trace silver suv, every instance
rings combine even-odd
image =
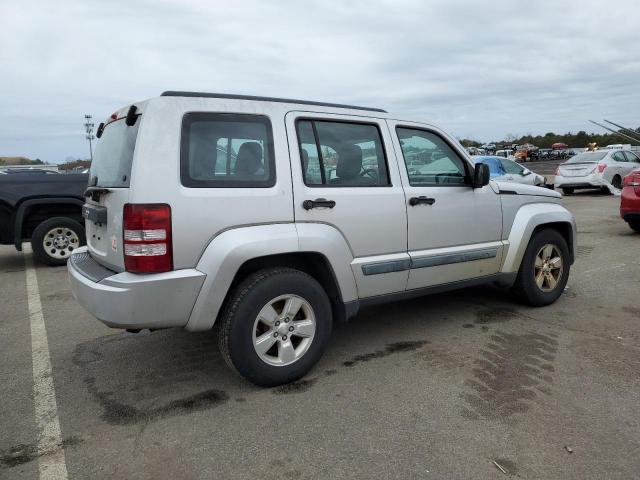
[[[560,203],[560,194],[543,188],[490,181],[487,165],[473,163],[456,140],[431,124],[400,120],[379,109],[284,99],[167,91],[162,96],[133,104],[115,113],[99,127],[97,147],[83,209],[88,247],[75,250],[67,263],[73,291],[79,302],[106,325],[131,330],[181,327],[194,332],[218,327],[220,348],[229,365],[257,385],[272,386],[296,380],[306,374],[320,358],[329,340],[333,322],[354,317],[362,306],[489,282],[508,287],[525,303],[539,307],[554,302],[563,291],[575,256],[576,230],[573,216]]]

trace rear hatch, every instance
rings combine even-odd
[[[567,177],[579,177],[586,176],[593,172],[597,162],[586,162],[582,163],[567,163],[560,165],[559,170],[560,175]]]
[[[123,241],[122,223],[124,205],[128,202],[130,178],[138,131],[141,120],[139,113],[133,126],[128,126],[125,121],[126,111],[113,114],[102,130],[101,135],[97,143],[89,174],[89,186],[86,193],[86,203],[83,212],[85,220],[87,244],[91,256],[98,262],[106,267],[119,272],[124,270]]]

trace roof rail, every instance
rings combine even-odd
[[[174,91],[165,91],[160,96],[187,97],[193,97],[216,98],[229,99],[250,100],[270,102],[286,103],[321,106],[340,108],[352,109],[388,113],[384,109],[374,108],[332,103],[280,98],[256,96],[229,94],[197,92]]]

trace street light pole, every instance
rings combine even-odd
[[[96,138],[93,134],[94,123],[93,123],[91,115],[86,114],[84,115],[85,121],[84,125],[86,133],[86,138],[89,142],[90,152],[90,158],[93,162],[92,145],[92,141]]]

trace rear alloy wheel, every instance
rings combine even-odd
[[[321,357],[329,340],[332,327],[332,310],[328,297],[323,288],[313,277],[301,271],[288,268],[273,268],[259,271],[250,275],[237,286],[227,299],[224,311],[219,321],[219,345],[226,362],[248,380],[259,386],[271,387],[295,381],[305,375]]]
[[[574,193],[574,188],[570,187],[564,187],[563,186],[562,191],[564,195],[569,195]]]
[[[37,226],[32,235],[31,242],[33,252],[36,259],[45,264],[53,266],[65,265],[69,257],[74,250],[85,244],[85,234],[83,226],[76,221],[66,217],[55,217],[44,221]]]
[[[548,305],[556,301],[562,293],[567,283],[570,269],[569,260],[569,252],[567,244],[563,236],[555,230],[547,229],[538,232],[532,237],[526,250],[513,289],[514,293],[525,303],[534,306],[543,306]]]

